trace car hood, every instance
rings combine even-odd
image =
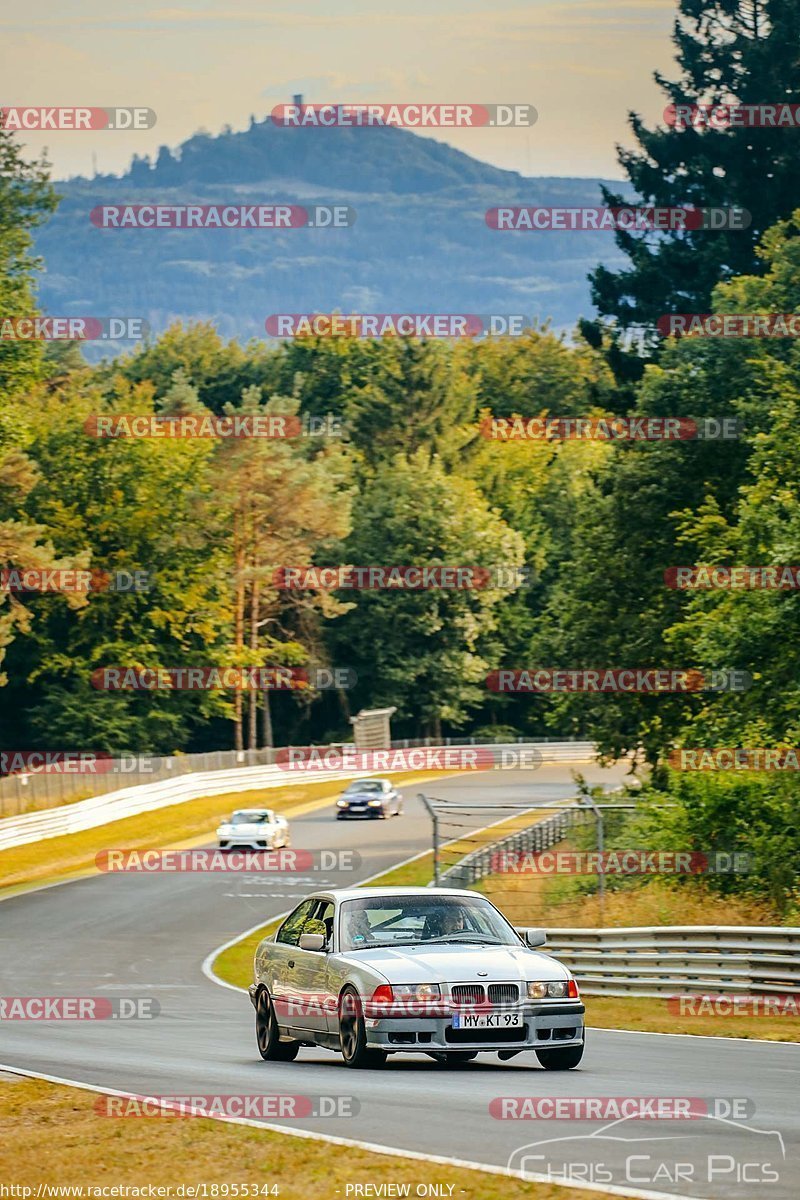
[[[443,945],[435,948],[401,949],[377,948],[344,953],[342,957],[352,963],[368,967],[380,973],[391,983],[516,982],[561,980],[569,977],[566,968],[548,955],[518,947],[502,947]]]

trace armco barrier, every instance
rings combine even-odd
[[[676,926],[649,927],[577,929],[554,928],[547,930],[547,950],[575,975],[582,990],[589,994],[656,996],[683,994],[723,995],[736,994],[786,994],[800,997],[800,927]]]
[[[128,788],[176,778],[191,773],[230,770],[241,767],[266,766],[276,763],[277,748],[264,748],[256,750],[221,750],[165,756],[122,756],[120,763],[121,774],[99,770],[95,775],[55,771],[15,774],[0,778],[0,819],[49,808],[89,797],[118,792],[123,781]],[[391,743],[392,748],[403,749],[463,746],[496,746],[498,750],[535,746],[541,751],[544,761],[581,761],[595,757],[593,743],[543,740],[533,743],[520,737],[516,743],[487,741],[483,739],[451,737],[437,741],[431,738],[398,740]],[[338,749],[356,750],[353,744],[339,743]]]
[[[551,847],[563,839],[574,825],[592,818],[591,810],[577,807],[563,809],[538,821],[532,825],[473,851],[466,855],[451,867],[441,872],[439,886],[458,888],[468,888],[476,882],[492,873],[491,863],[494,856],[505,851],[518,852],[524,854],[540,852]]]
[[[586,994],[655,997],[685,994],[716,995],[800,995],[800,927],[659,926],[618,928],[547,929],[547,951],[569,968]],[[578,806],[554,813],[527,828],[471,852],[441,874],[440,886],[468,888],[492,873],[492,857],[506,850],[532,854],[549,848],[566,836],[575,823],[593,818],[591,810]]]
[[[0,850],[62,835],[86,830],[127,817],[196,799],[235,792],[274,788],[294,781],[291,773],[273,764],[183,774],[175,778],[162,779],[121,789],[70,804],[0,820]],[[543,761],[581,761],[594,753],[591,743],[523,743],[539,749]],[[314,771],[314,780],[327,781],[366,776],[375,772],[330,769]],[[181,768],[186,760],[179,758]]]
[[[276,766],[268,766],[190,774],[171,780],[131,787],[103,796],[96,796],[73,804],[0,821],[0,850],[71,833],[79,832],[142,813],[205,797],[285,786],[290,781],[286,771]],[[358,773],[331,770],[315,772],[315,780],[326,781],[352,777]]]

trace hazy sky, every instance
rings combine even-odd
[[[26,135],[27,146],[37,151],[46,145],[57,176],[91,173],[93,152],[100,171],[121,171],[134,153],[152,153],[161,144],[175,145],[202,127],[216,134],[225,123],[238,130],[300,91],[308,101],[527,102],[538,108],[539,121],[532,130],[441,130],[431,135],[488,162],[530,174],[619,176],[613,145],[631,141],[625,117],[631,107],[655,122],[664,106],[651,75],[655,68],[671,74],[674,0],[409,0],[403,5],[387,0],[196,0],[191,5],[135,6],[116,0],[65,0],[13,6],[0,4],[0,60],[4,105],[141,105],[158,112],[156,128],[139,132],[56,132]]]

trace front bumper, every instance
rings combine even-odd
[[[255,838],[249,839],[230,836],[226,837],[218,838],[218,844],[220,849],[250,849],[255,851],[273,848],[273,838]]]
[[[531,1004],[519,1008],[523,1025],[504,1029],[453,1029],[451,1016],[433,1016],[365,1017],[367,1042],[370,1047],[399,1052],[453,1051],[457,1050],[491,1052],[502,1050],[544,1049],[579,1044],[583,1041],[585,1006],[581,1003],[571,1002],[560,1006]]]
[[[384,816],[384,807],[374,807],[372,808],[337,808],[336,812],[338,817],[347,817],[360,818],[364,817],[373,818]]]

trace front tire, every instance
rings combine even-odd
[[[256,1003],[256,1039],[261,1058],[268,1061],[290,1062],[296,1058],[300,1048],[300,1043],[296,1041],[282,1042],[272,1002],[265,988],[258,992]]]
[[[341,1052],[346,1066],[355,1069],[368,1069],[383,1066],[387,1056],[385,1051],[369,1049],[367,1043],[362,1004],[359,996],[353,988],[347,988],[341,995],[339,1003],[339,1019]]]
[[[547,1070],[567,1070],[578,1066],[583,1056],[585,1045],[585,1041],[579,1045],[553,1049],[549,1048],[535,1051],[540,1064]]]

